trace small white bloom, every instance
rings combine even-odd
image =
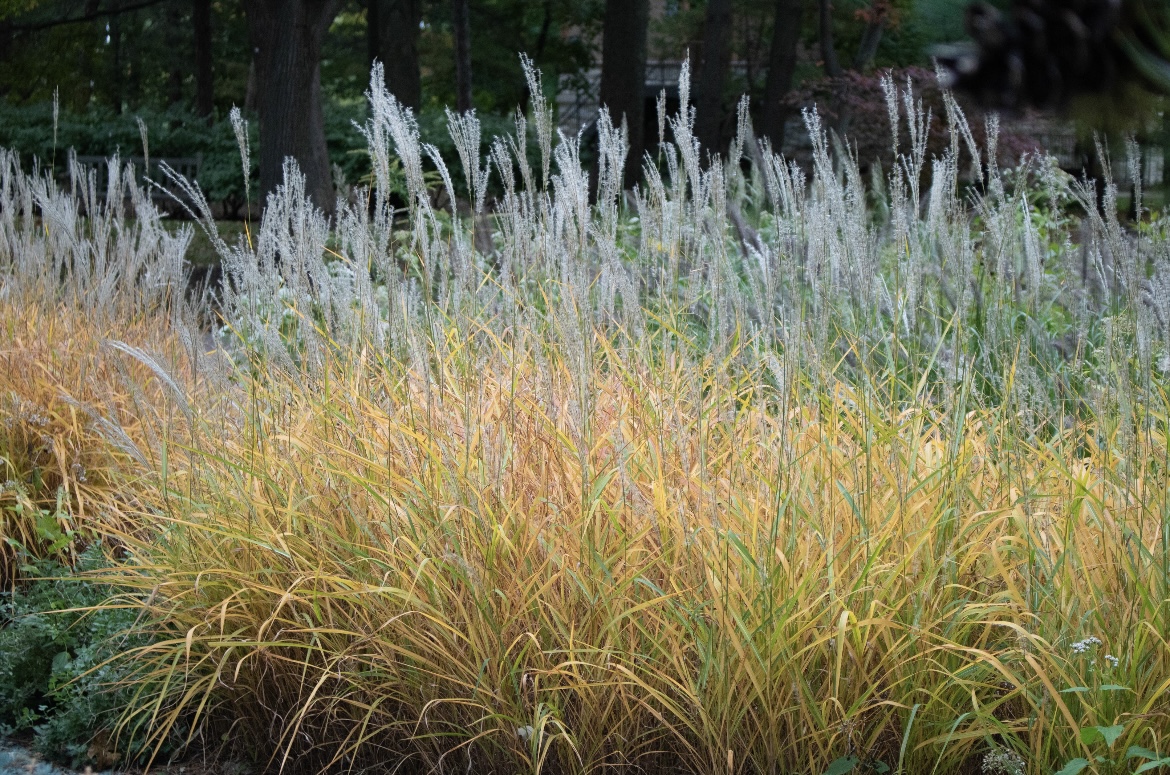
[[[1101,640],[1095,636],[1090,636],[1090,637],[1080,641],[1075,642],[1071,644],[1071,649],[1074,654],[1084,654],[1091,648],[1102,644]]]
[[[982,763],[982,771],[984,775],[1024,775],[1026,771],[1026,766],[1022,757],[1016,751],[1006,748],[997,746],[985,754]]]

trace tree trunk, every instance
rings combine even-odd
[[[877,53],[883,33],[892,11],[890,0],[872,0],[870,7],[857,14],[867,22],[853,61],[853,69],[860,71],[866,71],[872,65]]]
[[[330,164],[325,139],[320,74],[320,62],[323,39],[341,4],[341,0],[248,0],[245,6],[254,57],[260,141],[260,180],[262,196],[266,197],[283,181],[283,160],[292,156],[306,179],[306,192],[317,206],[331,214],[335,204]]]
[[[452,0],[452,14],[454,33],[454,46],[456,81],[456,108],[460,113],[472,110],[472,81],[470,39],[471,35],[470,24],[469,0]]]
[[[820,46],[824,72],[828,77],[838,77],[842,72],[837,55],[833,39],[831,8],[830,0],[819,0],[819,28]]]
[[[862,36],[853,64],[853,69],[860,71],[867,71],[872,64],[876,56],[884,30],[885,24],[884,19],[874,19],[868,22]]]
[[[244,107],[244,111],[252,113],[257,112],[258,108],[256,65],[256,55],[254,51],[250,62],[245,86]]]
[[[765,87],[762,121],[763,135],[768,138],[776,152],[782,152],[785,136],[785,125],[789,112],[783,102],[791,87],[796,65],[796,58],[806,0],[776,0],[775,19],[769,59],[769,66]]]
[[[126,76],[124,94],[124,98],[126,105],[133,109],[137,107],[141,99],[141,73],[142,69],[141,30],[137,11],[130,11],[126,16],[122,37],[125,54],[125,72]]]
[[[367,0],[364,4],[366,11],[367,33],[367,58],[370,65],[383,59],[380,43],[380,0]]]
[[[649,0],[607,0],[603,24],[603,43],[600,91],[600,102],[609,108],[613,120],[617,125],[624,118],[628,128],[630,147],[625,169],[625,186],[632,187],[639,177],[644,147],[644,116],[647,33],[649,16]]]
[[[181,5],[170,3],[165,6],[165,23],[164,38],[167,48],[168,75],[166,92],[168,105],[172,106],[177,105],[183,101],[184,91],[183,87],[184,73],[188,64],[183,52],[183,33],[185,26]]]
[[[536,43],[534,60],[538,62],[542,60],[546,47],[551,26],[553,9],[552,0],[544,0],[543,5],[543,17],[541,26]]]
[[[731,30],[731,0],[709,0],[707,10],[702,44],[701,59],[696,86],[696,126],[695,133],[699,140],[709,151],[717,152],[721,145],[721,128],[723,120],[723,88],[725,75],[730,63],[729,39]]]
[[[124,97],[123,76],[121,20],[118,0],[112,0],[110,5],[111,13],[108,25],[108,43],[112,57],[110,73],[109,98],[116,114],[122,114]]]
[[[1170,183],[1170,105],[1164,104],[1161,126],[1161,135],[1160,139],[1162,148],[1162,174],[1161,183],[1164,188]]]
[[[211,0],[193,0],[192,9],[192,20],[193,42],[196,87],[195,100],[196,115],[210,118],[214,109],[213,57],[212,50],[212,7]]]
[[[417,110],[421,105],[421,81],[418,45],[419,27],[422,16],[422,0],[369,0],[371,10],[377,9],[378,42],[379,56],[384,65],[386,85],[389,91],[403,104]]]

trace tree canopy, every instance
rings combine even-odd
[[[275,5],[265,0],[0,0],[0,99],[10,109],[56,102],[62,111],[78,115],[129,116],[184,111],[212,123],[225,120],[233,105],[259,121],[263,187],[270,190],[284,156],[314,168],[319,204],[329,208],[332,164],[353,165],[326,150],[336,145],[324,128],[328,118],[360,105],[374,58],[384,61],[388,86],[423,117],[456,106],[503,119],[528,97],[518,53],[527,54],[543,74],[550,93],[568,89],[605,100],[618,124],[625,119],[634,149],[644,148],[656,133],[654,85],[650,74],[656,63],[692,58],[703,140],[713,146],[733,134],[738,96],[748,94],[758,133],[782,145],[794,95],[812,83],[863,76],[888,68],[930,67],[939,43],[961,40],[968,34],[954,0],[495,0],[295,0]],[[1138,35],[1138,75],[1170,77],[1170,65],[1158,56],[1170,50],[1170,36]],[[1019,28],[1010,0],[981,5],[1008,31]],[[1159,0],[1126,0],[1131,28],[1141,30],[1142,8]],[[604,52],[606,23],[623,35]],[[292,40],[294,29],[315,31],[305,40]],[[633,182],[639,168],[631,158],[626,181]],[[305,131],[286,131],[289,122],[305,122]],[[293,16],[306,23],[285,29]],[[968,39],[967,46],[986,46],[985,41]],[[1055,0],[1027,0],[1041,7]]]

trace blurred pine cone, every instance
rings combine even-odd
[[[1015,0],[1008,14],[981,0],[966,7],[966,27],[974,43],[939,48],[935,53],[946,86],[971,93],[987,105],[1008,108],[1064,106],[1073,96],[1110,91],[1124,80],[1135,79],[1154,91],[1170,94],[1170,0]]]

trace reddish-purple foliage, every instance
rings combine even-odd
[[[919,66],[869,73],[848,71],[835,78],[824,78],[807,83],[789,95],[786,102],[794,110],[816,107],[825,126],[847,140],[862,167],[868,167],[876,158],[887,170],[892,161],[891,130],[882,78],[889,74],[900,91],[905,90],[908,80],[915,98],[930,115],[926,158],[941,156],[951,143],[950,129],[946,126],[943,92],[933,72]],[[1002,165],[1015,165],[1024,154],[1037,151],[1040,147],[1038,139],[1016,129],[1014,121],[1001,124],[997,145],[997,162]],[[986,134],[985,113],[976,105],[960,96],[957,100],[967,118],[972,134],[982,153],[986,152]],[[900,125],[900,152],[909,150],[905,110],[899,95]],[[959,139],[963,165],[970,163],[965,144]]]

